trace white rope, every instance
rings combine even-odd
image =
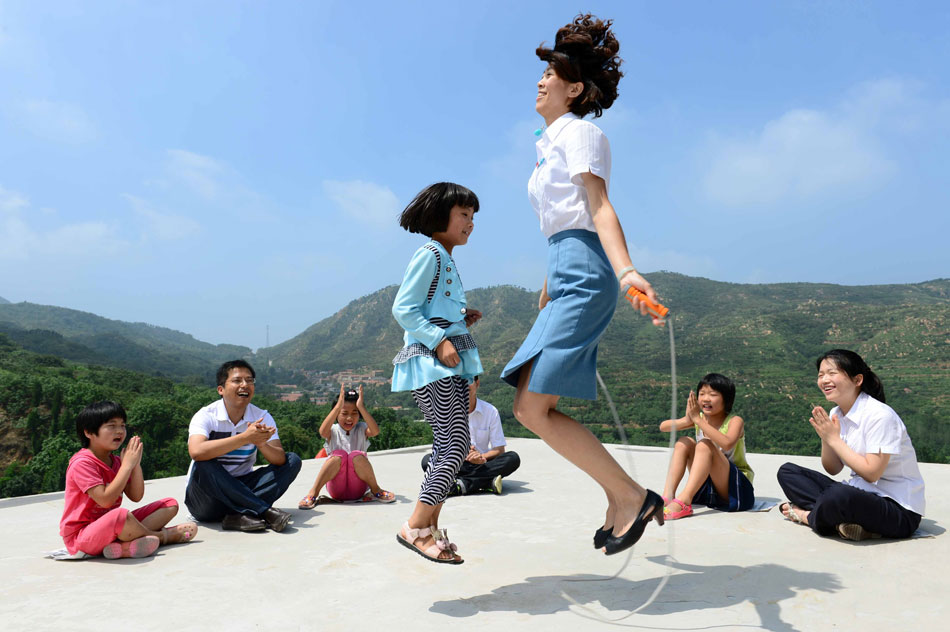
[[[666,571],[659,583],[645,603],[625,615],[614,618],[608,618],[580,603],[565,591],[561,591],[562,597],[582,611],[570,610],[577,615],[607,623],[616,623],[638,613],[653,603],[667,583],[672,573],[672,561],[674,557],[674,535],[672,521],[666,525],[668,555],[666,557]],[[672,318],[668,318],[667,323],[669,334],[671,373],[671,420],[677,419],[677,380],[675,346]],[[622,443],[626,448],[630,445],[609,392],[598,371],[595,376],[605,395]],[[611,577],[599,578],[570,579],[564,580],[571,582],[608,581],[615,579],[627,568],[634,552],[631,546],[621,567]],[[676,440],[676,424],[672,423],[670,431],[669,450],[669,461],[671,461]],[[636,480],[636,468],[629,450],[625,450],[627,465],[632,477]]]

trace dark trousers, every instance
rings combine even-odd
[[[920,524],[921,516],[903,507],[894,500],[836,481],[825,475],[792,463],[787,463],[781,466],[777,474],[778,481],[789,501],[795,505],[810,512],[808,521],[813,530],[820,535],[837,535],[837,525],[845,523],[856,523],[868,531],[889,538],[906,538],[912,535]]]
[[[492,480],[499,475],[506,477],[518,469],[520,465],[520,458],[516,452],[507,451],[482,464],[477,465],[464,460],[456,479],[463,481],[466,495],[486,490],[490,487]],[[423,457],[421,465],[423,470],[427,469],[431,453]]]
[[[234,514],[260,515],[268,509],[285,493],[300,471],[301,459],[295,453],[287,452],[285,464],[278,466],[272,464],[259,468],[245,475],[237,477],[232,476],[217,460],[195,461],[185,493],[185,503],[194,519],[205,522],[219,522],[225,515]]]

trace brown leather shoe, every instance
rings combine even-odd
[[[227,514],[221,522],[223,530],[233,530],[246,532],[262,530],[266,528],[267,524],[264,520],[245,514]]]
[[[274,507],[270,508],[260,515],[267,526],[276,532],[282,532],[291,519],[291,514],[290,514]]]

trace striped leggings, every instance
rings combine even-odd
[[[428,505],[438,505],[445,500],[470,449],[470,438],[468,422],[469,390],[467,380],[458,376],[451,376],[433,382],[412,391],[413,397],[433,431],[433,444],[432,455],[421,486],[419,500]]]

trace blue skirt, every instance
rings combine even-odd
[[[522,345],[502,372],[501,378],[512,386],[517,386],[520,372],[524,365],[533,361],[528,386],[529,392],[596,400],[596,363],[598,343],[611,320],[618,301],[619,285],[596,232],[579,229],[558,232],[549,238],[547,288],[551,300],[540,313]]]

